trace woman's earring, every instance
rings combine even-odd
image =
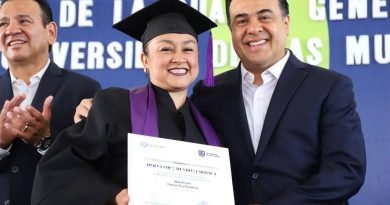
[[[149,73],[149,70],[147,68],[144,68],[144,73],[147,73],[145,74]]]

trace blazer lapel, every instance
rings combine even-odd
[[[58,67],[55,63],[51,62],[50,62],[49,66],[44,75],[43,75],[38,87],[37,91],[34,97],[32,102],[32,106],[36,108],[37,110],[42,111],[44,101],[48,96],[53,95],[55,94],[59,85],[61,85],[61,84],[63,80],[62,76],[63,74],[62,69]]]
[[[242,79],[241,74],[240,63],[237,68],[233,72],[229,80],[231,82],[227,84],[228,87],[223,87],[224,92],[220,92],[225,94],[228,89],[231,96],[228,98],[222,98],[225,99],[232,99],[227,102],[222,103],[224,104],[231,103],[228,107],[227,113],[232,113],[230,119],[234,121],[233,125],[234,124],[238,124],[240,136],[236,136],[239,141],[243,140],[245,144],[246,149],[249,153],[248,157],[249,156],[255,156],[255,154],[249,130],[248,122],[245,109],[242,91]]]
[[[279,79],[269,105],[265,119],[259,144],[256,154],[257,161],[261,156],[267,145],[278,122],[289,102],[289,101],[308,74],[308,71],[304,70],[305,65],[296,58],[291,51],[290,57]]]
[[[2,102],[1,109],[4,105],[4,103],[7,99],[8,100],[12,99],[13,95],[12,86],[10,77],[9,72],[9,70],[8,70],[4,72],[3,75],[0,76],[0,102]]]

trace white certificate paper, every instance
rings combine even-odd
[[[151,137],[128,133],[128,189],[131,205],[223,205],[234,205],[234,199],[231,176],[229,156],[228,149],[219,147],[166,139],[155,137]]]

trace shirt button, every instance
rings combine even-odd
[[[259,175],[258,173],[253,173],[252,175],[252,179],[258,179]]]
[[[19,167],[17,166],[12,166],[11,168],[11,172],[14,173],[15,173],[19,172]]]
[[[10,205],[10,200],[6,200],[6,202],[5,200],[3,204],[6,205]]]

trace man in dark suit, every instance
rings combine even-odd
[[[285,49],[290,22],[287,0],[226,0],[227,14],[232,35],[233,46],[241,61],[237,68],[216,77],[214,87],[206,87],[199,83],[194,88],[193,100],[202,113],[210,120],[224,144],[230,151],[232,173],[236,204],[297,205],[334,205],[347,204],[348,199],[358,192],[364,181],[366,164],[364,140],[354,98],[351,79],[338,73],[306,64],[297,59],[290,50]]]
[[[100,89],[100,85],[96,81],[81,75],[60,68],[54,63],[50,61],[49,56],[51,45],[55,42],[57,34],[57,27],[53,20],[51,8],[46,0],[3,0],[0,9],[0,45],[1,51],[6,57],[9,68],[0,78],[0,104],[2,108],[0,115],[0,204],[25,205],[30,204],[30,198],[34,174],[36,165],[58,133],[73,123],[73,113],[81,99],[91,97]]]

